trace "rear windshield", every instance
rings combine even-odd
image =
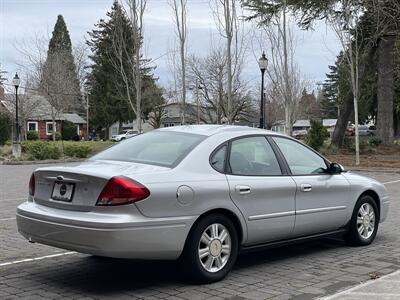
[[[173,132],[152,131],[151,132],[135,136],[117,144],[106,150],[92,157],[91,160],[110,160],[134,162],[140,163],[157,165],[169,167],[174,167],[185,158],[187,154],[206,137],[202,135]]]

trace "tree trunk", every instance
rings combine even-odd
[[[332,140],[331,144],[337,148],[342,148],[348,122],[351,116],[354,111],[354,94],[350,91],[346,96],[342,105],[343,106],[337,109],[341,111],[340,112],[337,123],[332,136]],[[360,80],[358,86],[362,86],[362,83],[365,78],[365,74],[367,67],[374,63],[376,48],[372,47],[365,51],[360,59],[359,74],[359,78]]]
[[[377,93],[378,99],[377,128],[377,135],[381,140],[383,144],[389,144],[393,143],[394,137],[394,125],[393,121],[394,111],[394,95],[395,91],[394,78],[394,53],[396,41],[396,36],[391,35],[381,38],[378,44],[378,89]]]
[[[354,101],[353,93],[349,92],[347,96],[341,109],[341,112],[338,118],[332,137],[332,145],[333,145],[338,148],[342,148],[345,135],[345,134],[349,119],[354,110],[353,99]]]

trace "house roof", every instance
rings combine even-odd
[[[311,125],[310,120],[296,120],[296,121],[293,125],[293,127],[310,127]]]
[[[323,119],[323,126],[328,127],[336,126],[337,120],[338,119]]]
[[[45,97],[38,95],[21,95],[19,102],[21,109],[25,110],[27,116],[27,120],[37,121],[42,120],[52,120],[52,107]],[[54,119],[61,121],[65,120],[71,122],[75,124],[86,124],[86,121],[76,113],[61,113]],[[5,94],[4,100],[0,102],[3,104],[3,105],[9,112],[14,113],[15,111],[15,105],[14,101],[15,97],[13,94]]]

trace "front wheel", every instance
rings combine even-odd
[[[345,240],[350,244],[356,246],[362,246],[371,244],[375,238],[378,229],[379,221],[379,212],[376,204],[373,198],[369,195],[365,195],[360,197],[356,204],[349,226],[349,230],[345,236]]]
[[[218,281],[224,278],[232,268],[236,260],[238,252],[238,236],[235,228],[231,220],[223,215],[218,214],[207,216],[199,220],[194,226],[187,240],[184,251],[180,260],[181,265],[186,273],[196,282],[203,283],[208,283]]]

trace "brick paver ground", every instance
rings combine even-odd
[[[37,244],[30,244],[17,233],[14,217],[16,207],[25,197],[30,174],[36,166],[12,166],[0,165],[0,299],[12,299],[16,298],[35,299],[101,299],[105,298],[122,299],[142,298],[152,299],[312,299],[328,295],[370,279],[375,274],[384,275],[400,269],[400,183],[386,185],[393,198],[388,221],[382,224],[375,242],[371,246],[359,248],[347,247],[341,240],[327,239],[248,254],[240,256],[235,268],[224,281],[208,285],[189,285],[180,275],[174,262],[146,262],[110,259],[103,259],[81,254],[73,254],[8,265],[3,265],[11,261],[45,256],[66,251]],[[394,181],[400,179],[400,174],[386,173],[364,173],[382,182]]]

